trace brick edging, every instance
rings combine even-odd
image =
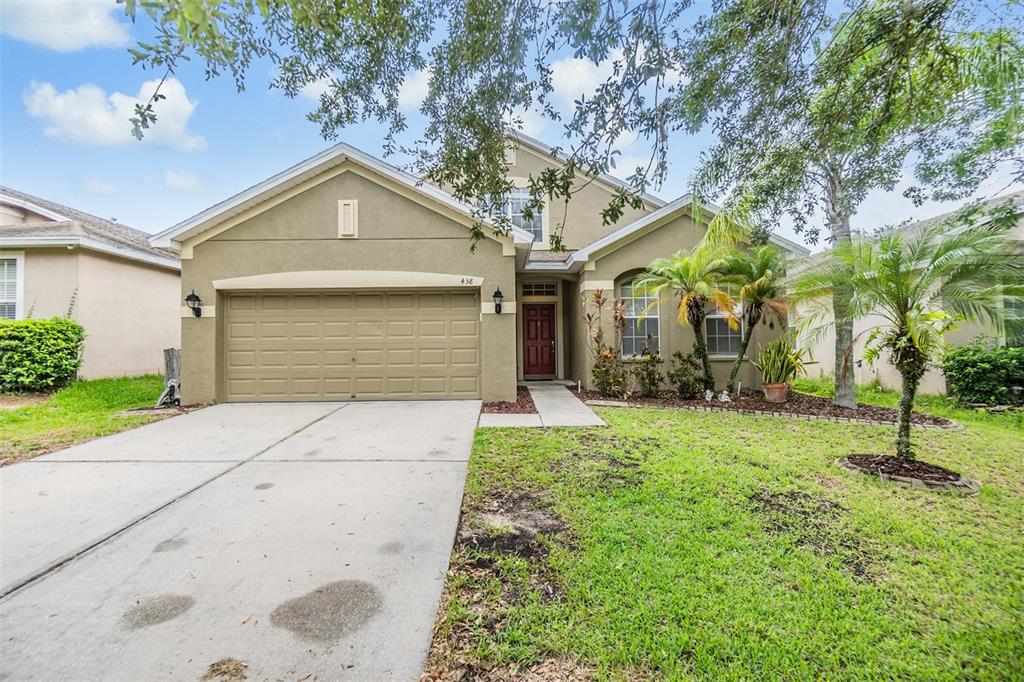
[[[828,421],[836,423],[853,423],[877,426],[897,426],[896,422],[867,419],[842,417],[785,412],[777,412],[761,410],[736,409],[695,405],[652,405],[614,400],[585,400],[586,405],[602,407],[618,407],[664,409],[681,409],[696,412],[708,412],[731,413],[759,416],[784,417],[814,421]],[[964,427],[950,419],[948,425],[920,424],[912,423],[913,427],[933,430],[962,431]]]
[[[962,478],[956,482],[938,482],[887,474],[867,470],[850,462],[847,457],[841,457],[834,461],[835,465],[851,472],[866,476],[876,476],[882,480],[896,483],[911,488],[955,493],[973,496],[980,492],[980,484],[974,480]]]

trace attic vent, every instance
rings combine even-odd
[[[504,163],[510,166],[515,165],[516,161],[516,148],[512,145],[506,145],[504,152]]]
[[[353,238],[357,237],[358,225],[358,213],[357,200],[338,200],[338,234],[340,238]]]

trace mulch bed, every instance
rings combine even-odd
[[[501,401],[483,403],[481,412],[485,413],[506,414],[535,414],[537,411],[529,390],[526,386],[517,386],[517,399],[515,402]]]
[[[845,457],[848,462],[867,472],[891,476],[897,476],[940,483],[955,482],[961,480],[961,475],[940,466],[916,460],[910,460],[888,455],[855,454]]]
[[[761,391],[744,390],[741,396],[732,396],[732,402],[724,403],[718,401],[717,397],[707,402],[703,398],[686,400],[671,392],[664,392],[656,398],[643,398],[632,395],[626,402],[632,405],[642,405],[654,407],[672,407],[705,408],[738,411],[758,411],[833,418],[875,421],[895,424],[898,420],[898,411],[891,408],[861,404],[855,410],[834,405],[830,399],[791,391],[785,403],[771,403],[765,400]],[[912,416],[912,424],[946,427],[953,426],[953,422],[940,417],[914,412]],[[595,391],[585,389],[581,391],[571,388],[581,400],[608,400]]]

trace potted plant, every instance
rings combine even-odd
[[[758,360],[755,364],[762,374],[762,387],[766,401],[776,403],[786,402],[789,386],[798,374],[804,372],[804,349],[794,349],[791,343],[785,338],[780,338],[761,348]]]

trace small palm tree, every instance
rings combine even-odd
[[[781,251],[773,246],[754,246],[749,250],[736,250],[728,253],[713,266],[724,282],[739,288],[739,300],[742,307],[742,317],[746,324],[741,337],[740,347],[732,367],[726,387],[730,393],[734,391],[736,377],[741,366],[754,330],[757,324],[768,315],[782,323],[787,312],[783,282],[786,274],[786,261]]]
[[[1014,223],[1006,221],[995,221],[949,233],[949,225],[943,222],[927,227],[914,237],[894,232],[877,239],[858,239],[836,248],[830,257],[795,280],[793,287],[793,300],[811,302],[827,300],[836,286],[845,286],[852,290],[851,311],[854,320],[873,313],[885,321],[868,331],[866,358],[872,361],[884,350],[903,378],[896,452],[898,457],[912,459],[910,421],[919,380],[941,352],[945,333],[957,322],[969,320],[992,324],[998,332],[1019,328],[1023,320],[1007,305],[1024,301],[1024,251],[1014,247],[1005,235]],[[819,308],[806,322],[821,318],[823,310]],[[816,328],[816,334],[831,325],[827,323]]]
[[[634,281],[634,288],[656,295],[666,291],[674,292],[678,299],[678,310],[677,319],[680,324],[689,324],[694,330],[694,349],[702,363],[705,389],[714,389],[714,381],[704,336],[704,324],[709,303],[728,315],[732,315],[734,301],[728,293],[718,288],[716,262],[707,251],[699,249],[693,252],[683,249],[668,258],[658,259],[649,264],[646,270]]]

